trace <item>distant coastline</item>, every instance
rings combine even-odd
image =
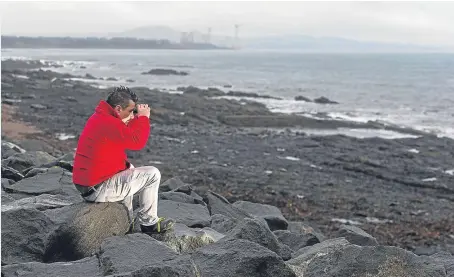
[[[187,50],[209,50],[230,49],[225,47],[220,47],[213,44],[203,43],[177,43],[166,40],[140,39],[132,38],[115,37],[113,38],[88,37],[84,38],[68,37],[44,37],[8,36],[2,36],[1,38],[2,48],[61,48],[84,49],[164,49]]]

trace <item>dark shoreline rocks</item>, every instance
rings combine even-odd
[[[338,102],[334,101],[331,100],[323,96],[315,99],[314,98],[314,102],[320,104],[339,104]]]
[[[143,75],[170,75],[185,76],[189,75],[189,73],[184,71],[179,71],[171,69],[166,69],[159,68],[155,69],[152,69],[147,72],[140,73]]]
[[[194,199],[202,199],[203,205],[167,200],[159,200],[158,213],[182,220],[171,230],[163,234],[142,234],[136,224],[132,226],[125,206],[121,203],[89,203],[82,201],[80,195],[64,206],[43,206],[29,207],[24,204],[35,201],[27,201],[7,208],[2,202],[2,277],[21,276],[39,277],[54,276],[77,276],[81,275],[98,276],[185,276],[189,277],[208,276],[287,276],[291,277],[308,276],[354,276],[358,275],[403,277],[412,276],[452,276],[454,272],[454,256],[446,252],[438,251],[434,254],[418,256],[401,248],[377,245],[375,239],[358,227],[342,225],[341,230],[333,239],[324,239],[322,235],[314,235],[314,230],[303,222],[291,222],[280,226],[280,230],[273,232],[269,229],[276,220],[287,222],[277,207],[250,202],[238,201],[232,204],[220,195],[209,191],[202,197],[191,190],[198,184],[186,184],[177,177],[163,183],[164,193],[184,193],[193,195]],[[231,229],[216,233],[213,219],[204,224],[204,229],[195,228],[192,220],[186,220],[187,215],[196,216],[204,213],[189,209],[188,205],[205,207],[209,218],[221,217],[231,222]],[[72,172],[56,165],[50,169],[68,174]],[[38,178],[46,179],[53,173],[43,172],[37,174]],[[49,178],[48,186],[58,186],[60,181]],[[34,191],[33,184],[29,184],[25,191]],[[42,189],[37,197],[45,198],[46,194]],[[66,192],[58,191],[55,196],[64,197]],[[18,190],[10,190],[7,194],[16,195]],[[33,151],[26,151],[29,156],[36,156]],[[20,181],[26,183],[31,177],[25,177]]]
[[[280,118],[284,115],[272,113],[263,105],[257,102],[216,99],[195,94],[169,94],[145,88],[133,88],[144,102],[152,103],[153,112],[151,123],[153,127],[149,143],[143,151],[127,153],[134,166],[155,165],[161,170],[163,179],[179,176],[183,182],[195,186],[192,192],[202,196],[210,189],[232,202],[240,200],[277,206],[289,223],[289,230],[293,228],[291,222],[304,220],[320,230],[311,231],[317,239],[321,232],[328,238],[336,235],[341,224],[353,223],[375,238],[379,244],[396,246],[419,253],[430,253],[441,250],[454,252],[454,219],[451,210],[454,199],[452,177],[448,172],[454,168],[454,140],[409,130],[400,132],[414,134],[419,138],[392,139],[374,138],[360,139],[343,135],[317,136],[305,134],[304,129],[297,132],[284,128],[278,133],[262,118]],[[22,100],[10,106],[15,120],[36,126],[44,134],[8,140],[27,150],[44,151],[56,157],[72,152],[76,146],[78,134],[99,100],[107,95],[108,90],[94,88],[89,83],[64,79],[75,77],[44,70],[34,73],[12,63],[2,64],[2,97]],[[18,181],[19,187],[13,188],[15,182],[6,180],[2,184],[9,192],[3,191],[2,200],[37,196],[36,192],[22,187],[30,181],[21,181],[28,173],[39,181],[36,189],[41,189],[46,180],[39,176],[49,171],[37,168],[26,173],[2,166],[2,176],[5,171]],[[202,225],[209,223],[219,232],[229,232],[239,223],[227,215],[233,213],[242,219],[249,216],[225,206],[223,215],[216,215],[204,220]],[[67,189],[65,176],[60,185],[40,190],[55,196],[65,191],[70,198],[72,194]],[[233,116],[244,118],[246,122],[258,118],[257,127],[249,127],[236,118],[237,126],[225,124],[222,120]],[[165,195],[167,201],[201,201],[197,196]],[[312,237],[304,238],[278,233],[282,241],[313,242]],[[61,209],[63,214],[66,207],[43,211],[59,222],[56,211]],[[56,138],[57,133],[72,134],[76,137],[61,141]],[[46,105],[47,109],[30,112],[32,104]],[[376,124],[374,129],[385,129],[378,123],[367,123],[366,125]],[[12,74],[26,75],[29,79],[16,77]],[[335,123],[329,123],[334,130],[339,126]],[[49,175],[48,180],[54,180],[56,175]],[[38,202],[40,209],[48,206]],[[283,124],[297,119],[286,119]],[[68,165],[62,161],[57,166]],[[27,98],[33,94],[37,98]],[[303,116],[297,120],[307,120]]]

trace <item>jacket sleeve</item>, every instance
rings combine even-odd
[[[128,125],[122,124],[120,138],[121,142],[127,150],[140,150],[145,147],[149,137],[151,129],[149,119],[145,116],[141,116],[135,118],[130,121]]]

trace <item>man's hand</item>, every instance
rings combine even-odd
[[[138,104],[137,107],[137,116],[145,116],[149,118],[150,116],[150,106],[149,108],[148,104]]]

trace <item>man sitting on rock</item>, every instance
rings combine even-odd
[[[132,220],[133,208],[132,203],[134,194],[139,194],[140,207],[137,216],[142,232],[149,233],[164,232],[172,227],[174,220],[157,217],[158,193],[161,176],[159,170],[152,166],[147,166],[135,168],[127,160],[126,150],[139,150],[145,147],[150,133],[150,109],[147,104],[137,104],[139,98],[129,88],[121,86],[114,89],[108,96],[106,101],[102,100],[95,109],[95,113],[89,118],[80,136],[75,156],[73,172],[73,182],[85,200],[89,202],[113,202],[122,201],[128,209]]]

